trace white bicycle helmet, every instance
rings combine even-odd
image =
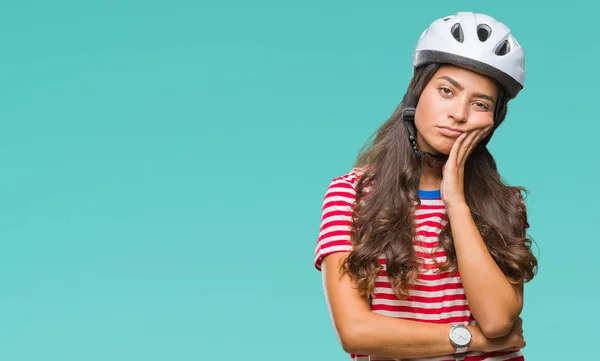
[[[502,23],[487,15],[468,12],[459,12],[455,15],[435,20],[421,35],[413,55],[413,64],[415,68],[432,63],[448,63],[463,67],[478,72],[496,79],[505,89],[506,95],[509,99],[515,97],[523,87],[524,81],[524,51],[512,34],[510,29]]]

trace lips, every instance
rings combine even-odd
[[[446,136],[450,137],[455,138],[459,137],[463,132],[460,131],[453,128],[442,127],[438,127],[441,133]]]

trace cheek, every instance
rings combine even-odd
[[[424,95],[420,99],[418,104],[416,108],[415,121],[418,128],[423,130],[429,126],[435,124],[436,119],[439,119],[441,113],[443,113],[441,104],[432,99],[431,95]]]
[[[490,114],[488,115],[482,116],[477,118],[473,120],[474,128],[483,128],[494,125],[493,117],[494,116]]]

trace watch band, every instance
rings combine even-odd
[[[449,336],[451,344],[455,347],[455,351],[454,356],[455,360],[459,360],[461,361],[465,359],[471,340],[470,339],[466,345],[460,345],[454,342],[452,338],[452,333],[455,328],[465,328],[470,335],[470,331],[465,327],[467,326],[460,324],[451,324],[451,328]]]
[[[468,350],[468,346],[464,346],[462,347],[456,347],[456,352],[454,353],[464,353]]]
[[[456,361],[460,361],[464,360],[466,356],[465,354],[468,348],[468,346],[463,346],[465,347],[456,347],[456,351],[455,352],[454,357]]]

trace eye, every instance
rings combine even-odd
[[[480,102],[474,102],[475,106],[480,109],[485,110],[490,110],[490,108],[486,103]]]
[[[439,90],[444,96],[448,96],[453,94],[452,89],[451,89],[448,87],[444,86],[440,86],[439,89]]]

